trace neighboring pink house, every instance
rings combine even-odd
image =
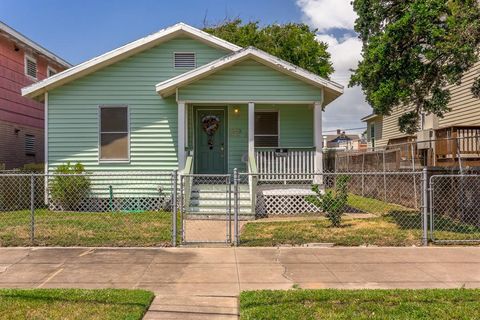
[[[71,67],[69,63],[34,42],[0,21],[0,168],[4,165],[6,169],[10,169],[20,167],[27,163],[42,163],[44,159],[44,104],[21,96],[21,88]]]

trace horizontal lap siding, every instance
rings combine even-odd
[[[205,78],[179,89],[179,99],[187,101],[206,101],[208,102],[223,101],[317,101],[321,100],[321,89],[305,83],[295,78],[282,73],[253,60],[247,60],[215,73]]]
[[[233,172],[234,168],[236,168],[241,172],[247,172],[246,164],[242,160],[243,155],[248,152],[248,105],[236,105],[228,107],[229,121],[228,125],[229,129],[228,142],[228,172]],[[236,109],[240,110],[237,114],[233,111]]]
[[[471,88],[474,81],[480,74],[480,63],[478,63],[464,75],[461,85],[450,87],[451,96],[451,100],[449,104],[450,111],[445,114],[444,118],[440,118],[438,122],[440,128],[458,125],[480,125],[480,99],[474,97],[471,91]]]
[[[187,71],[173,68],[173,53],[177,51],[192,51],[196,53],[197,65],[202,65],[212,61],[227,53],[192,39],[178,38],[138,54],[50,92],[48,114],[48,141],[49,171],[53,171],[59,165],[68,161],[83,163],[89,171],[165,171],[177,168],[177,104],[174,96],[163,99],[155,92],[155,84]],[[104,104],[125,104],[129,106],[130,116],[130,144],[131,158],[129,164],[98,163],[98,147],[99,135],[98,106]]]

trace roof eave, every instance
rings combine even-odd
[[[225,69],[229,66],[250,58],[266,64],[279,71],[290,75],[310,84],[320,88],[326,88],[332,97],[328,103],[334,100],[338,97],[343,94],[344,90],[343,86],[339,84],[323,78],[292,64],[286,62],[276,57],[270,55],[260,50],[253,48],[246,48],[242,50],[216,60],[208,64],[162,82],[155,86],[157,93],[164,97],[174,93],[176,89],[203,78],[219,70]]]
[[[173,38],[180,33],[184,33],[211,45],[231,51],[236,51],[241,49],[241,47],[183,23],[179,23],[175,25],[167,28],[145,37],[137,40],[103,54],[48,78],[24,88],[22,88],[22,95],[27,97],[34,98],[48,91],[74,80],[133,55],[144,50],[148,49]]]

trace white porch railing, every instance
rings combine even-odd
[[[255,152],[255,158],[259,175],[259,179],[263,181],[302,180],[309,180],[313,178],[304,174],[310,174],[315,172],[314,166],[315,150],[314,148],[288,148],[288,151],[284,153],[277,152],[276,149],[258,148]],[[272,174],[282,174],[280,175],[267,175]],[[266,175],[262,175],[263,172]]]

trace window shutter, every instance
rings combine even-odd
[[[174,67],[177,68],[195,68],[196,66],[196,60],[195,53],[191,52],[192,53],[180,53],[176,52],[178,53],[174,53]]]

